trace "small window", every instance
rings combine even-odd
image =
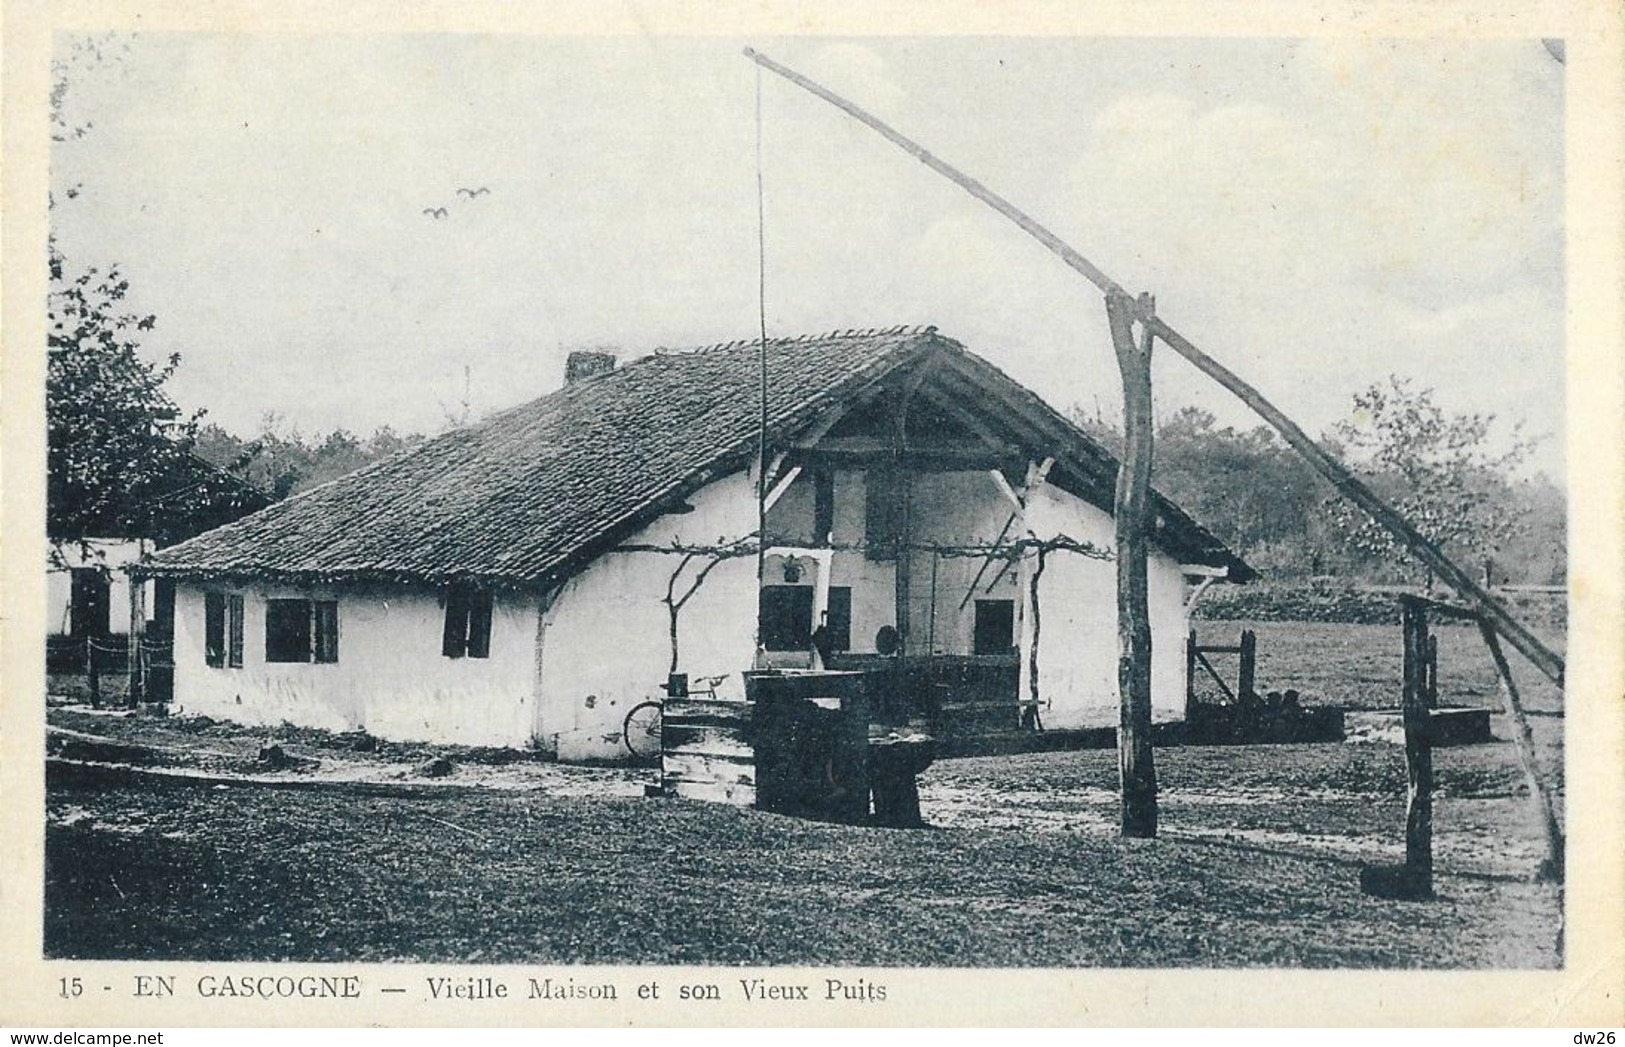
[[[900,527],[899,472],[887,466],[877,465],[869,467],[865,474],[865,556],[871,560],[887,560],[896,558]]]
[[[490,635],[492,616],[492,598],[490,592],[462,587],[453,587],[446,594],[442,652],[446,658],[485,658],[489,656]]]
[[[760,594],[759,621],[762,647],[770,651],[804,651],[810,647],[812,628],[813,589],[809,586],[764,586]]]
[[[266,602],[266,662],[303,662],[336,663],[338,659],[338,621],[336,601],[315,601],[303,599],[273,599]]]
[[[973,651],[975,655],[1008,655],[1014,645],[1014,602],[1010,600],[977,600],[975,606],[975,617]]]

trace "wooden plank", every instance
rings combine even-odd
[[[764,509],[770,511],[802,472],[802,466],[796,465],[787,471],[783,477],[779,479],[773,488],[766,497]]]
[[[1546,855],[1538,874],[1540,879],[1562,883],[1565,875],[1565,837],[1557,817],[1554,799],[1538,773],[1533,736],[1521,701],[1521,697],[1492,623],[1480,620],[1479,627],[1497,669],[1499,687],[1514,728],[1513,739],[1523,775],[1531,796],[1538,806],[1546,842]]]
[[[755,765],[753,759],[745,760],[720,756],[668,752],[663,755],[662,772],[662,781],[714,782],[727,785],[755,785]]]
[[[734,756],[745,758],[753,757],[754,749],[747,735],[736,729],[715,726],[665,722],[662,727],[662,746],[664,752],[686,752]]]
[[[664,701],[662,711],[663,719],[667,722],[686,720],[711,723],[743,722],[748,723],[752,715],[752,705],[744,702],[689,698],[675,698]]]
[[[1403,668],[1402,710],[1408,783],[1407,792],[1405,886],[1415,896],[1426,897],[1432,894],[1432,806],[1433,774],[1426,675],[1426,656],[1428,633],[1425,608],[1416,602],[1402,598]]]
[[[1146,310],[1141,317],[1148,334],[1156,337],[1252,409],[1281,434],[1285,441],[1335,488],[1359,506],[1440,578],[1494,624],[1495,628],[1548,677],[1562,686],[1565,662],[1427,538],[1251,386],[1201,350],[1166,323]],[[1055,234],[978,181],[952,167],[872,115],[808,79],[748,47],[746,57],[847,113],[1010,220],[1109,296],[1127,296],[1120,285]]]
[[[1125,431],[1124,456],[1117,478],[1115,505],[1120,712],[1119,759],[1121,785],[1121,833],[1127,837],[1155,837],[1157,829],[1157,793],[1151,733],[1151,674],[1152,640],[1148,606],[1148,532],[1150,528],[1150,476],[1152,461],[1151,339],[1137,340],[1132,329],[1133,304],[1125,293],[1108,294],[1106,307],[1123,386]]]
[[[1205,656],[1206,648],[1198,648],[1195,655],[1197,661],[1230,700],[1234,702],[1238,699],[1238,695],[1217,672]]]

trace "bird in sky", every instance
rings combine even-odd
[[[444,207],[437,207],[433,208],[425,208],[422,213],[425,215],[437,220],[447,217],[449,211]]]
[[[456,190],[457,194],[471,200],[481,195],[489,194],[489,188],[484,186],[476,188],[459,188]]]

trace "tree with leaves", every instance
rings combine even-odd
[[[1473,564],[1490,576],[1497,555],[1528,528],[1524,499],[1519,497],[1512,481],[1535,447],[1515,426],[1507,438],[1497,440],[1494,414],[1449,414],[1435,402],[1433,390],[1416,386],[1411,380],[1394,375],[1354,395],[1352,417],[1335,426],[1333,432],[1375,489],[1429,539],[1457,562]],[[1326,504],[1330,515],[1357,555],[1415,568],[1416,564],[1390,534],[1349,503],[1339,500]],[[1426,584],[1433,585],[1432,571],[1426,571]]]
[[[191,473],[190,444],[200,415],[184,416],[163,387],[180,362],[178,354],[157,365],[140,354],[139,334],[154,328],[156,318],[127,310],[124,303],[130,286],[116,266],[72,271],[53,245],[49,260],[47,391],[48,465],[47,510],[49,536],[56,541],[103,537],[129,537],[149,534],[164,502],[180,493],[174,487]]]

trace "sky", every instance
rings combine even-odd
[[[747,43],[863,106],[1025,209],[1131,290],[1155,293],[1159,315],[1317,434],[1349,414],[1353,393],[1394,372],[1432,388],[1447,410],[1490,412],[1542,439],[1533,464],[1560,479],[1563,466],[1563,67],[1535,40],[1469,41],[1057,38],[796,38],[140,34],[103,49],[117,59],[73,62],[65,114],[88,132],[52,150],[53,228],[70,265],[122,264],[134,307],[159,319],[143,346],[155,358],[183,354],[170,387],[179,403],[244,436],[270,415],[307,434],[336,428],[438,432],[467,405],[475,417],[556,389],[570,348],[610,346],[625,355],[755,336],[758,327],[757,70],[740,52]],[[1117,418],[1120,392],[1100,293],[1017,229],[844,114],[768,73],[761,80],[766,321],[770,335],[931,323],[1050,400]],[[1236,426],[1258,424],[1244,408],[1164,348],[1153,367],[1159,417],[1193,404]]]

